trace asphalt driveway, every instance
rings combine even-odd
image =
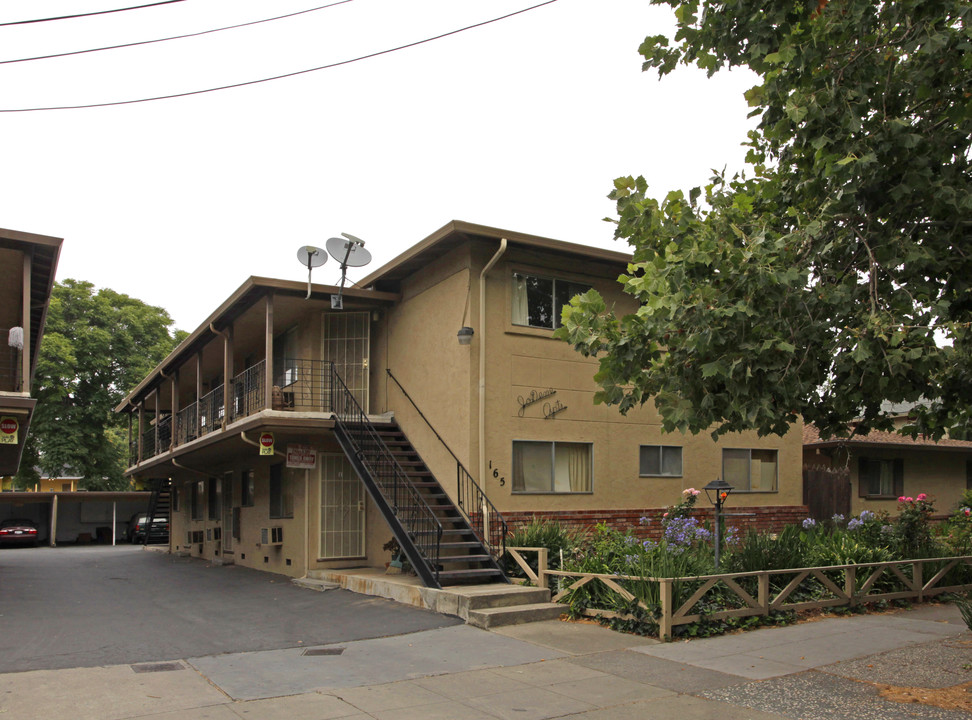
[[[177,557],[132,546],[83,546],[66,548],[0,549],[0,673],[173,660],[187,657],[291,648],[390,636],[461,624],[460,619],[338,589],[319,592],[294,586],[287,577],[234,566],[215,566],[198,559]]]

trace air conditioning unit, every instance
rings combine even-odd
[[[260,533],[261,538],[260,545],[280,546],[283,542],[283,531],[282,527],[272,527],[268,528],[261,528]]]

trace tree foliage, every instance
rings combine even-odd
[[[32,393],[38,399],[21,465],[20,484],[30,484],[34,464],[54,478],[66,470],[82,477],[81,487],[94,490],[124,488],[127,484],[122,477],[127,458],[127,429],[112,410],[135,385],[171,351],[185,333],[169,331],[173,321],[165,310],[108,289],[96,290],[91,283],[70,279],[54,285]]]
[[[610,197],[617,202],[616,236],[633,245],[633,261],[620,281],[641,307],[633,314],[618,318],[595,291],[580,296],[564,309],[562,336],[583,353],[601,355],[597,401],[618,404],[623,412],[653,398],[667,430],[784,433],[800,416],[817,424],[825,435],[846,432],[847,422],[860,417],[857,432],[893,427],[880,403],[926,401],[910,431],[940,435],[968,429],[972,404],[972,192],[970,188],[970,136],[972,132],[972,6],[963,0],[822,0],[652,1],[674,7],[678,25],[674,46],[663,36],[648,37],[640,49],[645,67],[666,75],[680,64],[694,64],[708,72],[748,65],[761,81],[745,94],[759,125],[748,136],[747,172],[733,177],[717,173],[708,186],[653,199],[643,178],[619,178]]]

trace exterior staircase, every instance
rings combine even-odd
[[[170,527],[171,511],[171,480],[167,479],[154,479],[147,514],[147,525],[145,530],[143,544],[148,544],[151,537],[168,536]]]
[[[395,422],[372,423],[338,375],[332,371],[332,398],[335,420],[335,436],[365,487],[383,515],[407,560],[426,586],[436,588],[450,585],[475,584],[491,582],[508,583],[493,554],[502,552],[502,544],[487,547],[485,534],[473,528],[486,513],[483,502],[470,503],[478,512],[462,511],[451,499]]]

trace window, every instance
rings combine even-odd
[[[219,520],[221,509],[221,486],[220,481],[216,478],[208,478],[207,484],[208,520]]]
[[[645,445],[640,447],[639,466],[639,476],[644,477],[658,476],[669,477],[678,477],[682,475],[682,447],[676,446]]]
[[[242,470],[241,485],[241,506],[250,507],[254,506],[255,484],[255,475],[252,469]]]
[[[560,326],[562,307],[567,304],[573,296],[587,292],[591,287],[585,284],[558,279],[514,273],[512,287],[512,322],[516,325],[554,329]]]
[[[297,382],[297,354],[298,350],[297,343],[298,336],[296,326],[273,339],[273,379],[274,384],[283,388]]]
[[[860,457],[858,463],[859,495],[863,497],[900,497],[903,493],[903,459],[877,459]]]
[[[734,487],[736,492],[775,492],[777,488],[777,450],[751,449],[723,449],[723,479]]]
[[[513,441],[513,493],[588,493],[592,491],[592,445],[587,443],[520,441]]]
[[[284,476],[282,462],[270,466],[269,488],[270,492],[269,505],[269,515],[270,519],[289,518],[293,517],[293,493],[291,483]]]
[[[202,520],[202,498],[205,492],[204,481],[201,480],[191,484],[191,496],[190,500],[191,520]]]

